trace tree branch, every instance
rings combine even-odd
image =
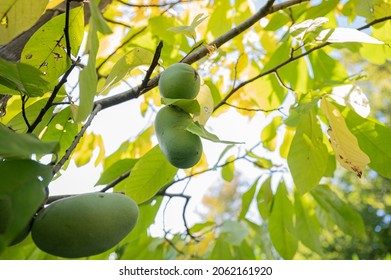
[[[243,32],[264,17],[269,14],[288,7],[305,2],[307,2],[310,0],[293,0],[272,6],[274,1],[269,0],[265,6],[261,8],[258,12],[251,17],[234,28],[230,30],[209,44],[209,45],[214,46],[217,48]],[[95,102],[101,104],[102,109],[108,108],[138,97],[142,89],[141,84],[129,90],[113,96],[102,99]],[[207,47],[204,46],[187,56],[182,62],[186,63],[191,64],[197,61],[206,56],[209,52]],[[143,93],[148,91],[157,86],[160,75],[157,75],[149,81],[148,86],[148,90],[143,91]]]
[[[53,174],[56,174],[62,167],[69,158],[72,153],[83,136],[85,132],[92,122],[94,118],[98,113],[101,109],[101,107],[98,103],[94,108],[87,121],[84,125],[80,131],[76,136],[70,147],[67,150],[65,154],[58,163],[54,166],[53,170]]]
[[[290,63],[308,55],[313,52],[320,49],[330,45],[333,43],[325,42],[311,49],[296,56],[293,56],[293,54],[291,54],[290,58],[283,62],[268,70],[257,75],[252,78],[241,83],[236,87],[229,92],[219,103],[215,106],[214,111],[226,103],[229,98],[240,89],[246,85],[264,76],[268,75],[272,73],[278,73],[277,71],[281,68]],[[365,29],[369,27],[373,24],[375,24],[386,21],[391,19],[391,17],[386,17],[375,20],[370,23],[363,26],[359,28],[357,28],[357,30],[361,30]]]

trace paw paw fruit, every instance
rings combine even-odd
[[[159,145],[163,153],[169,162],[174,166],[178,168],[189,168],[195,165],[200,160],[202,153],[202,143],[200,137],[186,130],[186,128],[192,120],[189,114],[180,109],[173,106],[166,106],[160,109],[155,119],[155,130]]]
[[[38,212],[37,216],[34,221],[31,231],[32,238],[36,245],[44,252],[57,256],[67,258],[77,258],[90,256],[102,253],[108,250],[120,242],[135,226],[138,218],[139,212],[137,204],[130,198],[125,195],[117,193],[87,193],[66,198],[53,202],[47,207]]]
[[[160,94],[163,98],[178,99],[194,99],[197,95],[200,89],[200,78],[197,72],[193,67],[188,64],[184,63],[176,63],[171,65],[163,71],[159,79],[158,86]]]

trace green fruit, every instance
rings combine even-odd
[[[170,66],[166,69],[162,73],[159,80],[158,86],[160,93],[163,98],[178,99],[194,99],[197,95],[200,89],[200,78],[196,70],[189,65],[184,63],[177,63]]]
[[[186,130],[186,128],[192,120],[189,114],[173,106],[165,106],[157,113],[155,121],[155,129],[160,148],[167,159],[173,166],[180,168],[189,168],[195,165],[200,160],[202,153],[202,143],[200,137]]]
[[[23,228],[21,232],[19,232],[13,240],[8,246],[13,246],[18,244],[22,242],[29,234],[30,233],[33,222],[33,219],[31,219],[27,225]]]
[[[33,241],[40,249],[50,254],[67,258],[74,258],[85,257],[98,254],[107,251],[121,241],[135,226],[138,218],[139,212],[137,204],[130,198],[122,194],[116,193],[87,193],[59,200],[51,204],[39,212],[34,222],[31,232]]]

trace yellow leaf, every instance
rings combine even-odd
[[[201,125],[205,125],[210,116],[212,115],[214,107],[214,102],[213,97],[209,88],[206,84],[203,84],[200,88],[200,90],[196,98],[200,106],[200,113],[199,115],[194,117],[194,121],[198,121]]]
[[[347,126],[343,117],[339,111],[336,106],[329,102],[324,98],[322,98],[321,103],[321,108],[323,112],[326,116],[329,122],[329,126],[328,133],[330,137],[329,141],[335,153],[336,158],[344,168],[353,172],[360,178],[361,178],[363,171],[370,162],[369,158],[360,148],[358,144],[357,138],[351,133]]]

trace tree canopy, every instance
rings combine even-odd
[[[65,188],[62,195],[52,195],[53,185],[72,168],[100,167],[102,171],[91,192],[121,192],[136,201],[140,212],[136,227],[113,248],[88,259],[378,259],[391,258],[390,230],[391,214],[391,145],[390,114],[391,2],[387,0],[358,1],[257,0],[161,0],[107,1],[11,0],[0,6],[0,238],[0,259],[55,259],[60,258],[41,251],[29,235],[19,243],[15,242],[21,234],[29,232],[32,221],[39,210],[65,197],[74,196]],[[154,125],[157,113],[167,105],[190,116],[183,129],[190,135],[200,137],[204,148],[201,159],[191,168],[178,168],[168,160]],[[123,103],[137,104],[137,109],[127,113],[135,120],[142,119],[145,125],[134,135],[130,135],[110,153],[106,153],[104,137],[90,129],[99,113],[119,107]],[[162,98],[158,85],[160,77],[169,66],[180,62],[189,64],[195,69],[200,80],[199,95],[193,99]],[[245,131],[233,131],[233,124],[226,120],[227,115],[245,120],[257,136],[247,140]],[[103,125],[123,130],[136,125],[119,119]],[[196,195],[202,196],[199,208],[188,207]],[[224,135],[215,131],[217,124],[232,133]],[[180,230],[170,228],[170,221],[180,222]],[[177,137],[169,145],[178,145],[184,139]],[[205,184],[199,194],[195,182]],[[235,135],[234,140],[225,135]]]

